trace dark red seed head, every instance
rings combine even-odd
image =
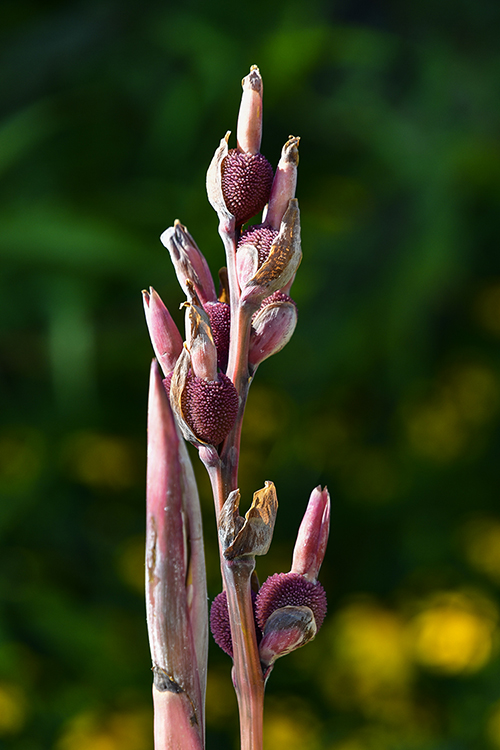
[[[312,611],[315,618],[317,630],[321,627],[326,614],[327,606],[326,594],[321,584],[309,581],[300,574],[292,573],[278,573],[269,577],[264,583],[258,592],[256,606],[256,616],[259,627],[263,630],[266,622],[272,612],[279,608],[287,606],[308,606]]]
[[[261,305],[261,309],[266,306],[274,304],[278,302],[285,302],[290,303],[297,307],[295,301],[291,297],[280,290],[278,290],[271,295],[263,300]]]
[[[261,225],[257,225],[251,227],[244,232],[239,239],[238,246],[245,244],[250,244],[256,247],[258,253],[259,267],[264,263],[268,256],[272,245],[279,233],[277,230],[269,226]]]
[[[233,658],[233,650],[229,615],[227,601],[227,593],[223,591],[215,597],[212,603],[210,613],[210,628],[215,641],[220,648]],[[256,623],[256,628],[257,642],[259,643],[262,637],[262,634]],[[252,591],[251,593],[253,606],[255,611],[256,594]]]
[[[217,351],[217,361],[218,367],[223,373],[226,370],[228,361],[230,326],[230,308],[229,304],[222,302],[207,302],[204,307],[205,311],[208,315],[214,341]]]
[[[222,192],[227,209],[235,216],[236,224],[241,225],[261,211],[269,200],[273,177],[273,168],[266,158],[260,153],[253,154],[240,152],[236,149],[231,149],[222,161],[221,170]]]
[[[223,441],[233,426],[236,418],[239,402],[239,398],[232,382],[225,374],[219,372],[218,381],[210,381],[199,378],[192,375],[188,376],[182,396],[182,410],[186,421],[198,439],[215,446]]]

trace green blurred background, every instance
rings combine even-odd
[[[3,0],[0,9],[0,378],[0,747],[18,750],[151,750],[151,678],[142,590],[143,566],[146,393],[151,350],[142,314],[140,290],[153,284],[174,313],[183,299],[158,235],[177,217],[188,226],[215,271],[224,263],[215,215],[205,199],[204,174],[219,140],[236,122],[241,79],[256,62],[265,76],[264,152],[274,165],[289,133],[302,136],[298,195],[302,209],[304,259],[292,292],[300,310],[297,333],[284,351],[261,366],[250,395],[241,465],[243,503],[268,479],[276,482],[280,506],[273,548],[258,564],[260,578],[289,567],[293,542],[310,490],[327,483],[333,498],[332,537],[321,577],[329,595],[329,615],[315,642],[278,663],[267,687],[266,742],[274,750],[493,750],[500,747],[500,509],[498,498],[500,375],[500,261],[497,227],[500,195],[498,0],[337,0],[300,0],[230,4],[220,0],[67,3]],[[208,749],[237,747],[237,726],[229,659],[211,645],[208,702]],[[194,456],[205,514],[210,597],[220,590],[210,493],[199,460]]]

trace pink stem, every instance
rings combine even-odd
[[[203,750],[203,743],[200,737],[193,709],[186,694],[182,692],[160,691],[153,684],[154,724],[154,750]]]

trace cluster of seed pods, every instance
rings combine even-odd
[[[299,138],[290,135],[283,147],[276,171],[260,151],[262,134],[262,78],[256,65],[245,78],[237,126],[237,147],[228,149],[229,133],[220,142],[206,176],[209,202],[217,212],[226,249],[226,267],[219,271],[220,287],[217,291],[207,261],[185,226],[178,221],[164,232],[160,239],[169,252],[178,279],[185,295],[185,337],[183,338],[162,300],[152,288],[143,294],[146,319],[156,357],[163,372],[163,381],[178,427],[184,438],[200,449],[208,447],[220,456],[237,420],[242,417],[241,373],[248,384],[260,363],[283,348],[292,336],[297,322],[297,308],[289,292],[302,257],[300,239],[300,215],[295,193],[297,177]],[[262,672],[267,676],[277,658],[305,644],[315,635],[326,615],[326,595],[316,578],[325,552],[331,508],[327,489],[314,489],[298,535],[291,571],[272,575],[252,596]],[[216,642],[233,657],[233,645],[226,591],[215,598],[211,611],[211,627]],[[236,321],[239,315],[248,321],[247,332],[244,336]],[[245,224],[262,211],[261,221],[245,228]],[[241,556],[263,554],[250,549],[239,550]]]

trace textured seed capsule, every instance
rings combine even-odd
[[[244,153],[231,148],[222,162],[221,169],[221,182],[222,192],[227,209],[235,218],[235,223],[240,226],[262,210],[269,199],[273,178],[273,168],[266,158],[260,153]]]
[[[327,611],[327,603],[325,591],[321,584],[308,581],[303,575],[292,573],[278,573],[269,577],[264,583],[258,593],[256,607],[257,622],[263,631],[267,620],[274,611],[285,606],[305,606],[310,608],[314,615],[317,631],[321,627]]]

